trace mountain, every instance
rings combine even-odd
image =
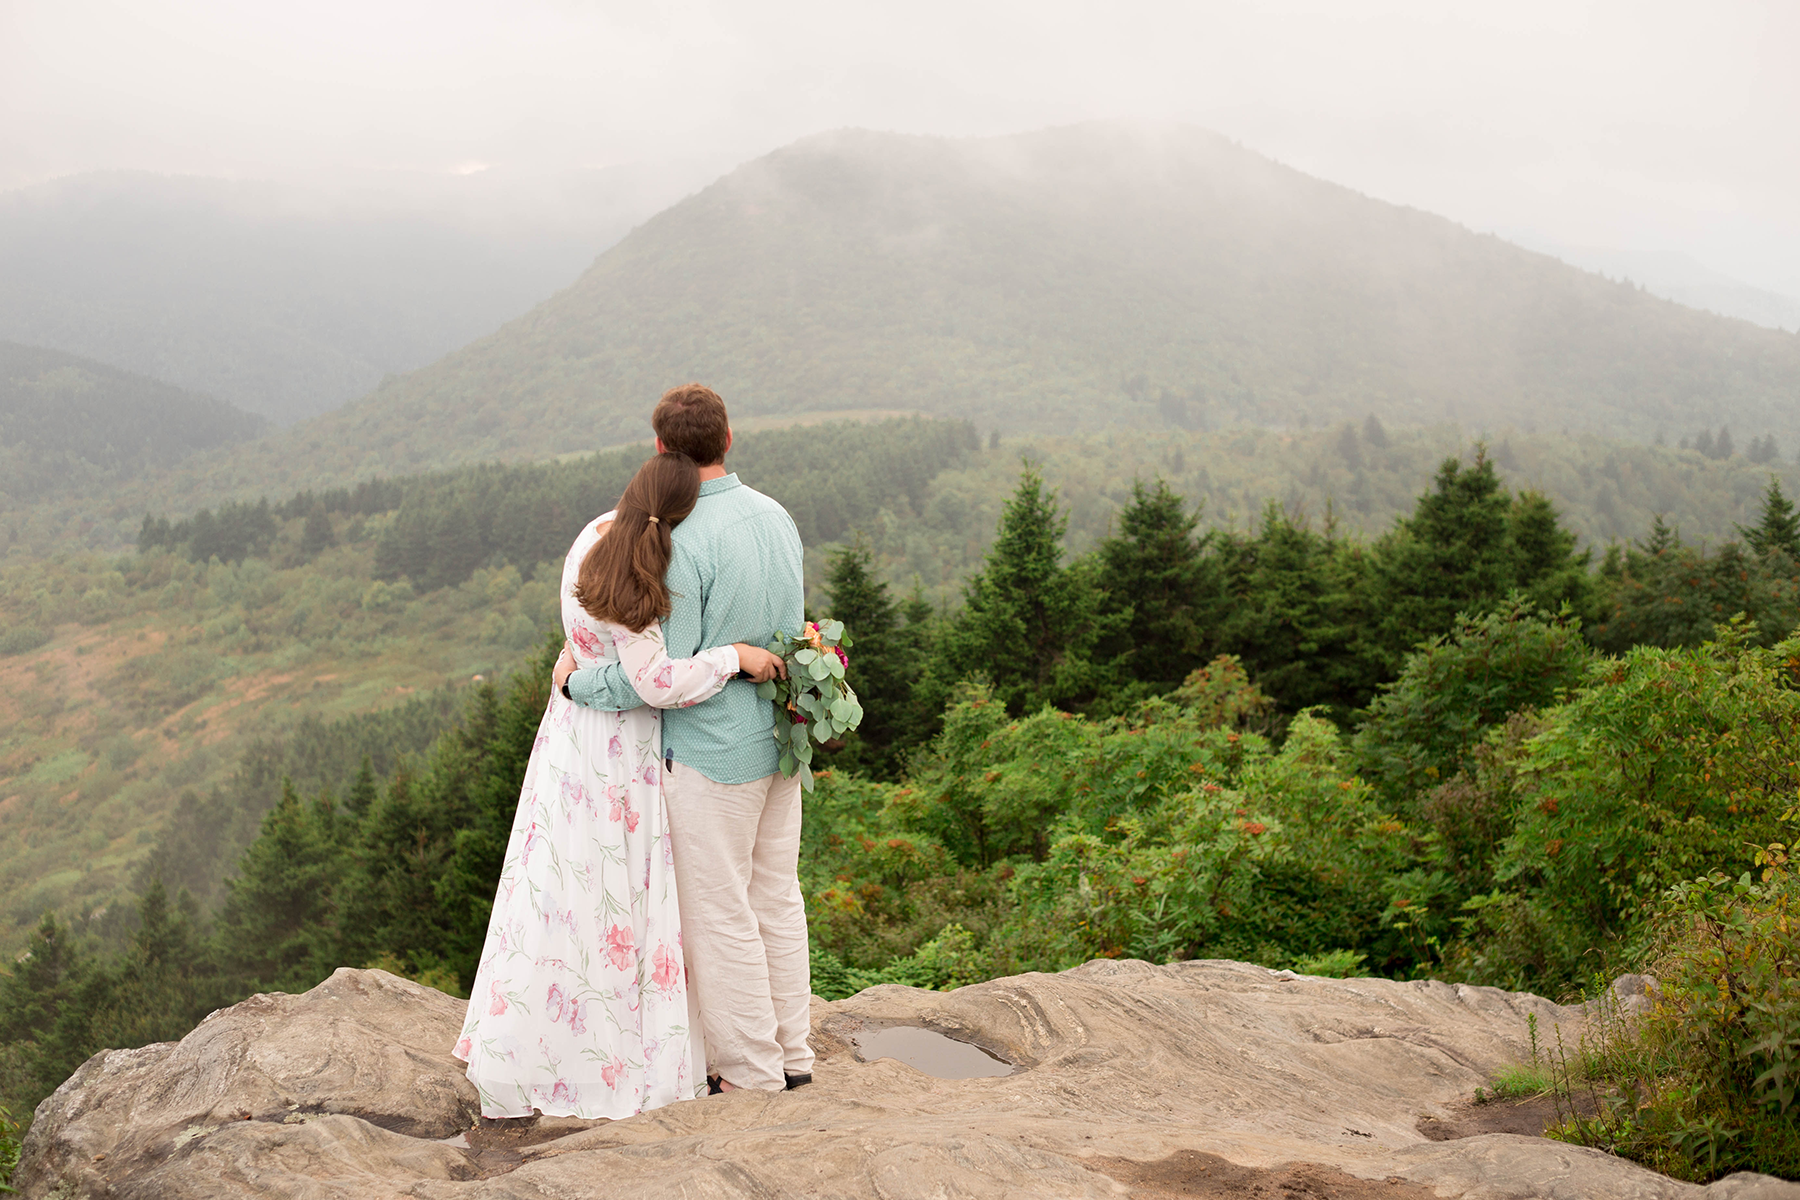
[[[1791,447],[1800,438],[1800,339],[1679,306],[1419,211],[1380,202],[1288,168],[1203,130],[1093,124],[1001,138],[960,140],[850,131],[812,137],[750,163],[636,228],[570,287],[489,336],[210,471],[212,489],[320,482],[493,458],[533,458],[645,437],[647,408],[668,384],[702,378],[719,388],[739,415],[874,408],[961,416],[1009,432],[1255,425],[1296,427],[1373,413],[1389,423],[1572,431],[1640,439],[1729,423],[1740,441],[1770,431]]]
[[[1640,284],[1651,293],[1690,307],[1780,330],[1800,332],[1800,298],[1752,286],[1709,267],[1684,254],[1671,251],[1634,251],[1589,247],[1573,247],[1528,237],[1518,240],[1576,266]]]
[[[717,175],[692,164],[571,173],[551,179],[508,180],[497,169],[467,177],[400,175],[335,184],[332,188],[126,172],[80,175],[0,195],[0,338],[60,349],[224,399],[283,424],[310,417],[370,391],[388,374],[420,367],[515,317],[570,282],[627,229]]]
[[[170,467],[200,450],[240,443],[263,432],[268,422],[220,400],[62,352],[0,341],[0,512],[39,500],[47,496],[138,476],[148,471]]]

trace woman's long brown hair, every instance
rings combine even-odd
[[[697,502],[700,483],[696,464],[684,454],[669,452],[647,460],[631,480],[620,499],[610,528],[588,551],[581,564],[573,595],[585,610],[597,620],[615,623],[637,633],[669,613],[672,604],[665,579],[672,552],[671,529],[692,512]]]

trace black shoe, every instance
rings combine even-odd
[[[722,1076],[710,1075],[707,1077],[708,1091],[708,1095],[722,1094],[723,1090],[722,1083]]]
[[[785,1073],[786,1089],[791,1090],[812,1083],[812,1073]]]

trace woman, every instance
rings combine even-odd
[[[553,693],[533,746],[461,1037],[454,1050],[480,1094],[484,1117],[547,1115],[613,1119],[693,1096],[705,1086],[699,1030],[690,1029],[674,873],[661,792],[661,707],[696,704],[716,694],[741,670],[758,679],[770,677],[780,660],[767,650],[742,644],[706,650],[688,660],[669,660],[658,620],[670,611],[664,576],[671,552],[670,529],[693,510],[700,487],[696,465],[680,454],[663,454],[646,462],[627,487],[616,509],[582,531],[564,560],[562,619],[579,666],[621,661],[650,706],[619,713],[582,708]]]

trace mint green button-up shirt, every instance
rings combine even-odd
[[[794,521],[778,502],[742,484],[735,474],[701,482],[697,507],[672,532],[673,552],[667,578],[673,609],[662,625],[669,657],[687,658],[703,649],[740,642],[766,646],[778,629],[797,635],[804,619],[803,549]],[[716,696],[693,707],[666,710],[663,723],[664,750],[677,762],[719,783],[745,783],[776,773],[780,756],[773,739],[774,705],[757,697],[755,683],[734,679]],[[622,711],[643,703],[619,663],[573,672],[567,681],[571,697],[580,705]]]

